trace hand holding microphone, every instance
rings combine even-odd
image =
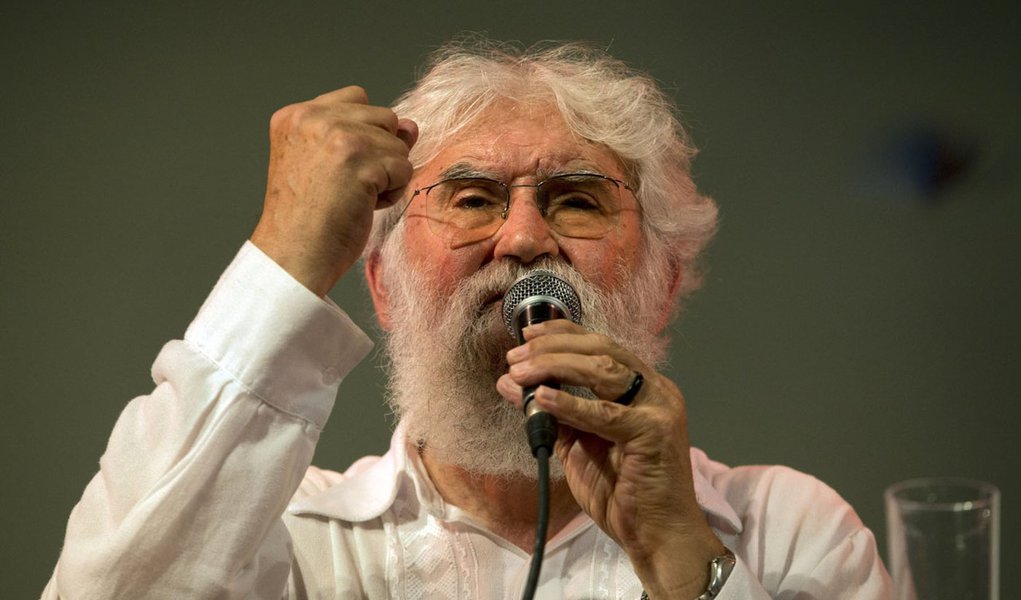
[[[503,317],[509,332],[519,345],[525,343],[523,331],[528,326],[556,319],[566,319],[578,324],[581,317],[581,305],[578,295],[569,283],[545,269],[537,269],[519,278],[506,292],[503,304]],[[532,452],[535,456],[538,447],[546,445],[551,451],[556,440],[556,420],[534,402],[536,392],[540,385],[553,389],[560,390],[560,381],[550,379],[538,384],[524,386],[522,390],[522,410],[528,418],[526,429]],[[635,369],[626,390],[612,401],[625,406],[632,402],[641,390],[644,380],[642,373]],[[531,418],[542,413],[542,418]]]
[[[498,381],[498,391],[512,402],[520,398],[529,420],[526,425],[533,450],[553,444],[574,498],[585,512],[626,551],[649,594],[672,598],[674,592],[705,587],[699,579],[709,561],[725,549],[710,527],[695,498],[684,396],[677,386],[606,335],[589,331],[577,324],[571,308],[578,295],[553,291],[560,285],[571,287],[548,271],[527,275],[513,285],[504,298],[504,321],[520,344],[506,355],[512,369]],[[588,388],[597,399],[582,397],[559,389],[560,384]],[[532,419],[551,424],[552,432],[532,425]],[[537,324],[525,341],[522,329]],[[557,423],[567,426],[557,441]],[[539,393],[539,386],[553,391]]]

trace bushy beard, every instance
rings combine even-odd
[[[564,261],[548,258],[525,265],[509,260],[493,261],[459,283],[453,293],[433,289],[431,274],[410,264],[402,255],[400,235],[395,231],[382,250],[384,284],[389,293],[391,329],[384,342],[391,362],[388,402],[411,440],[443,463],[454,464],[472,473],[535,479],[536,467],[524,434],[524,414],[496,391],[496,381],[509,368],[504,354],[516,344],[503,321],[501,313],[503,293],[520,277],[538,268],[549,270],[572,285],[582,302],[582,326],[608,336],[652,368],[658,367],[666,354],[667,339],[659,333],[672,284],[668,268],[645,252],[646,259],[633,273],[619,267],[622,284],[609,292],[591,284]],[[563,468],[555,456],[551,463],[551,478],[563,479]]]

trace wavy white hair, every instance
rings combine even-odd
[[[444,46],[431,55],[426,73],[413,88],[401,96],[392,107],[399,116],[415,120],[421,135],[409,158],[417,170],[428,162],[458,133],[470,127],[492,106],[504,100],[529,106],[555,105],[570,131],[582,138],[609,148],[620,160],[642,208],[642,223],[647,263],[682,269],[681,298],[701,285],[700,254],[716,231],[717,207],[710,198],[699,193],[689,170],[696,151],[676,114],[675,106],[651,78],[600,50],[578,43],[546,45],[523,49],[473,36]],[[400,223],[401,202],[377,216],[365,256],[378,253],[387,237]]]

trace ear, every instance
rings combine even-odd
[[[378,321],[382,329],[386,331],[390,331],[389,306],[389,294],[383,283],[382,266],[380,254],[376,252],[367,257],[365,263],[365,273],[368,286]]]
[[[677,307],[677,302],[684,276],[683,268],[677,264],[672,264],[668,276],[672,277],[668,293],[660,306],[659,314],[657,319],[656,328],[657,334],[661,333],[668,325],[676,313]]]

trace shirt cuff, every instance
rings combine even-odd
[[[253,244],[247,240],[221,277],[185,334],[186,341],[268,404],[309,421],[322,429],[332,408],[340,381],[372,348],[372,341],[357,327],[346,313],[330,301],[320,298],[302,285]]]

